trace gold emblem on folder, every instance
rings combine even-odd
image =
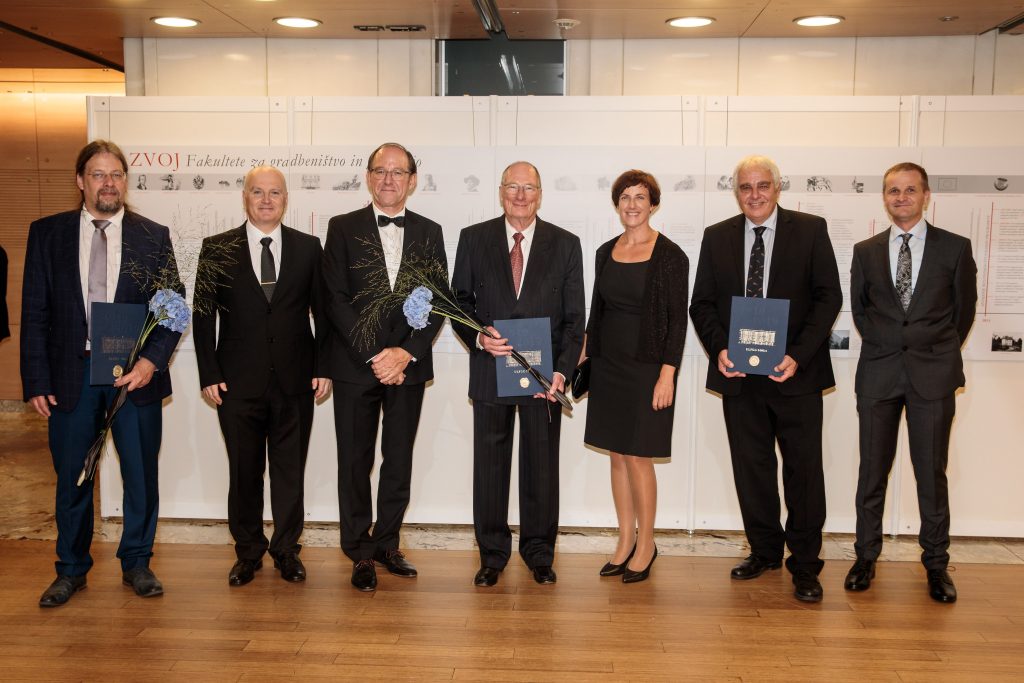
[[[756,355],[751,355],[748,361],[750,366],[752,367],[756,367],[759,365],[760,361],[759,357]]]
[[[525,377],[524,377],[519,380],[519,382],[520,386],[524,389],[528,388],[529,384],[529,379]]]
[[[124,371],[123,367],[120,365],[114,365],[112,369],[112,374],[115,379],[119,378],[123,375]]]

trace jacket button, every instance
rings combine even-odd
[[[907,327],[909,324],[909,322],[907,321],[903,321],[902,325],[905,327]]]
[[[902,348],[902,352],[903,350],[904,352],[908,350],[908,346],[904,345]]]
[[[270,337],[266,340],[269,344],[273,344],[274,342],[274,337]]]

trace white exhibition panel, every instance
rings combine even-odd
[[[178,250],[193,253],[202,237],[242,223],[239,179],[252,163],[275,163],[290,177],[288,224],[324,238],[329,216],[359,208],[370,199],[361,180],[366,153],[389,138],[410,146],[419,161],[419,187],[409,207],[442,223],[450,263],[461,227],[499,214],[496,187],[501,168],[518,158],[535,162],[544,177],[542,216],[581,235],[589,302],[595,248],[620,230],[609,195],[610,183],[625,168],[640,167],[656,175],[665,194],[653,224],[682,246],[690,258],[692,282],[703,227],[738,212],[727,179],[740,156],[756,152],[775,157],[789,184],[781,204],[827,217],[846,294],[852,244],[888,226],[880,198],[881,172],[897,160],[921,161],[934,177],[929,220],[973,239],[984,301],[966,350],[968,387],[958,398],[949,470],[954,535],[1024,536],[1024,501],[1014,486],[1024,473],[1011,445],[1024,442],[1024,424],[1014,395],[1024,383],[1024,367],[1017,353],[991,353],[992,335],[1021,336],[1024,326],[1020,265],[1024,250],[1024,156],[1019,148],[978,148],[973,139],[997,140],[999,132],[961,123],[974,115],[983,128],[998,121],[1005,139],[1017,139],[1024,126],[1024,98],[796,97],[658,97],[464,98],[460,97],[89,98],[90,136],[113,138],[132,157],[130,202],[142,213],[170,226]],[[707,360],[691,330],[678,386],[672,460],[659,464],[659,528],[741,529],[720,400],[703,389]],[[427,390],[414,461],[409,523],[471,523],[472,430],[466,352],[446,327],[435,346],[435,380]],[[171,367],[175,396],[165,405],[161,476],[162,516],[174,518],[225,518],[228,467],[214,409],[200,397],[192,342],[186,335]],[[832,351],[838,389],[825,395],[824,456],[830,531],[852,532],[858,457],[855,399],[852,389],[859,341],[846,302],[834,329],[847,332],[849,348]],[[561,525],[605,528],[615,525],[605,456],[583,446],[586,400],[563,423],[561,453]],[[329,399],[317,408],[306,476],[307,520],[338,520],[333,412]],[[885,531],[915,534],[918,524],[915,487],[903,431],[891,482]],[[121,490],[114,457],[102,464],[102,514],[119,516]],[[518,519],[514,475],[510,519]],[[1004,177],[1011,184],[1004,191],[991,185]]]

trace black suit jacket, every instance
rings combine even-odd
[[[53,394],[57,401],[56,410],[71,412],[77,405],[83,384],[83,363],[88,330],[79,266],[79,239],[81,208],[38,219],[30,225],[24,272],[21,326],[21,371],[24,399]],[[148,303],[163,278],[169,284],[178,279],[168,228],[127,210],[122,221],[122,248],[121,269],[114,296],[114,303]],[[157,325],[139,354],[153,363],[157,370],[149,384],[127,394],[137,406],[161,400],[171,394],[171,383],[167,367],[181,334]]]
[[[961,348],[973,324],[977,297],[976,284],[976,268],[969,239],[928,224],[921,264],[908,311],[904,312],[893,283],[889,253],[889,229],[855,245],[851,269],[851,304],[854,320],[863,340],[856,376],[855,392],[870,397],[880,397],[888,394],[903,367],[913,387],[923,398],[933,400],[947,396],[965,384]]]
[[[318,238],[282,225],[280,274],[269,304],[253,269],[244,225],[203,240],[198,274],[212,277],[211,269],[203,265],[213,260],[224,262],[228,253],[232,262],[222,265],[224,272],[213,279],[208,301],[197,303],[193,331],[201,388],[223,382],[229,387],[225,398],[254,398],[264,395],[273,371],[285,395],[296,395],[311,391],[311,380],[316,377],[326,377],[329,353],[330,327],[324,314],[321,272],[322,249]],[[316,337],[310,327],[310,311],[315,321]],[[219,335],[215,332],[218,315],[220,319]]]
[[[492,325],[495,319],[550,317],[554,369],[570,379],[580,354],[585,326],[585,302],[580,239],[576,235],[538,218],[519,297],[515,297],[504,216],[464,228],[460,235],[452,283],[456,301],[466,313],[485,325]],[[495,358],[477,346],[477,331],[456,322],[454,329],[467,345],[470,355],[469,397],[474,400],[504,403],[528,403],[532,397],[497,398]]]
[[[329,299],[328,315],[340,341],[334,346],[331,365],[331,377],[336,380],[362,384],[378,384],[368,361],[385,348],[401,347],[417,359],[406,367],[404,384],[421,384],[433,378],[432,344],[443,323],[442,316],[431,314],[425,329],[415,330],[409,326],[400,306],[396,306],[378,325],[368,328],[371,338],[357,340],[353,332],[370,300],[361,294],[372,290],[372,281],[380,276],[377,267],[357,267],[372,261],[383,268],[384,260],[378,227],[372,205],[330,219],[325,248],[323,272]],[[402,269],[408,269],[404,259],[410,254],[439,262],[447,270],[447,259],[440,225],[407,209],[405,215]]]
[[[826,341],[843,302],[836,261],[825,221],[821,217],[785,209],[779,206],[776,231],[769,272],[767,297],[790,300],[786,353],[799,363],[796,374],[777,386],[783,395],[798,395],[822,391],[835,383]],[[738,395],[744,378],[726,378],[718,370],[717,359],[720,352],[727,348],[732,296],[744,296],[746,283],[744,238],[745,216],[741,214],[707,228],[703,237],[690,309],[695,330],[710,358],[706,387],[723,395]]]

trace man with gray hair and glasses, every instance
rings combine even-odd
[[[781,177],[776,163],[764,156],[748,156],[739,162],[733,176],[734,193],[742,213],[705,229],[689,311],[696,331],[710,359],[706,389],[721,395],[735,483],[751,554],[731,571],[732,579],[747,580],[781,567],[785,546],[791,550],[786,565],[793,576],[796,598],[813,603],[823,599],[818,575],[824,564],[819,558],[826,512],[822,452],[823,391],[835,385],[827,343],[842,301],[837,265],[824,218],[780,208]],[[771,375],[750,375],[737,371],[728,353],[732,297],[765,297],[789,300],[786,353]],[[780,523],[781,510],[777,479],[776,441],[781,452],[783,484],[788,515],[785,530]]]

